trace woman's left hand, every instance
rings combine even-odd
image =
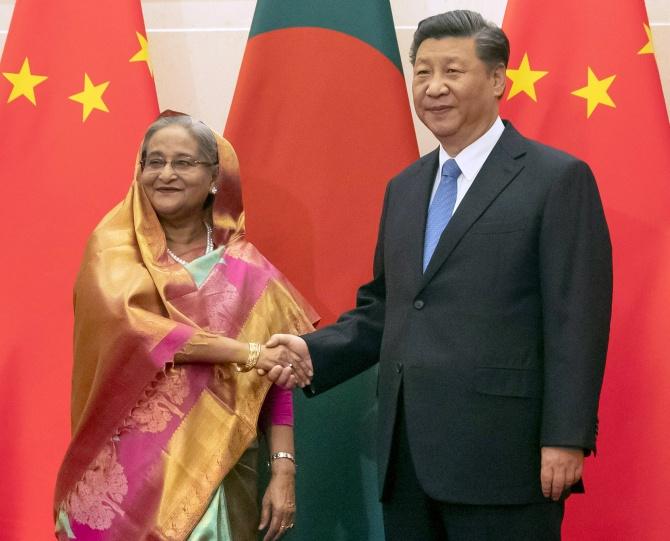
[[[296,510],[295,501],[295,466],[289,461],[274,461],[272,466],[273,470],[270,481],[263,498],[259,530],[268,529],[262,541],[274,541],[280,538],[294,526],[294,519]]]

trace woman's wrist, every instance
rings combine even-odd
[[[247,346],[248,350],[247,357],[241,362],[236,363],[235,367],[238,372],[247,372],[251,370],[256,366],[261,355],[262,349],[262,345],[258,343],[254,342],[250,342]]]
[[[295,457],[293,452],[283,451],[277,451],[270,454],[268,465],[273,474],[290,474],[295,475],[296,467]]]
[[[270,471],[272,476],[289,476],[294,477],[296,474],[296,465],[288,461],[279,461],[271,464],[270,467]]]
[[[238,342],[238,346],[235,353],[233,362],[237,365],[246,363],[249,355],[249,344],[246,342]]]

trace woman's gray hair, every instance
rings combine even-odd
[[[194,120],[191,116],[179,114],[180,115],[163,116],[159,118],[150,125],[145,134],[142,145],[140,159],[144,161],[148,144],[151,139],[156,132],[164,128],[173,125],[183,126],[188,132],[196,140],[200,155],[194,158],[210,163],[218,164],[218,149],[216,140],[211,130],[207,125],[200,121]]]

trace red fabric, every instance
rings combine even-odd
[[[503,98],[502,113],[526,135],[573,153],[588,162],[594,171],[601,192],[612,237],[614,257],[614,299],[611,340],[602,395],[597,458],[588,458],[585,469],[586,495],[568,499],[564,533],[567,540],[643,539],[649,541],[667,539],[670,522],[667,490],[670,485],[670,433],[665,415],[670,409],[670,365],[667,360],[670,321],[666,310],[670,303],[670,152],[670,129],[654,54],[645,54],[648,37],[643,24],[648,23],[643,0],[612,3],[606,0],[546,2],[509,0],[503,26],[512,45],[509,68],[518,69],[526,53],[531,70],[549,72],[534,83],[536,102],[525,92],[515,93],[517,73],[511,72],[508,94]],[[599,81],[615,76],[605,91],[614,106],[599,103],[587,117],[587,100],[579,95],[587,84],[588,66]]]
[[[355,288],[371,279],[372,257],[384,191],[387,181],[418,157],[403,75],[389,59],[371,46],[349,35],[322,28],[285,28],[256,35],[247,44],[225,133],[239,157],[249,239],[281,270],[322,316],[322,323],[330,323],[342,312],[354,305]],[[320,58],[318,71],[313,70],[313,58]]]
[[[3,295],[0,340],[0,424],[3,428],[0,449],[0,519],[2,540],[48,539],[54,536],[51,506],[55,476],[69,440],[69,404],[71,371],[72,287],[87,236],[106,211],[123,196],[132,179],[134,158],[143,131],[158,112],[154,84],[146,61],[129,62],[142,47],[136,33],[146,36],[139,0],[63,0],[56,2],[17,0],[0,66],[0,160],[3,180],[0,186],[0,228],[4,258],[2,273]],[[109,82],[101,96],[108,113],[94,108],[84,121],[82,104],[69,98],[83,91],[85,73],[94,86]],[[35,105],[24,94],[12,99],[14,74],[20,73],[26,57],[32,74],[48,77],[34,88]]]

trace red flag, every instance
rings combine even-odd
[[[503,25],[512,45],[509,74],[509,90],[503,101],[503,116],[512,120],[524,134],[573,153],[590,164],[597,178],[611,231],[614,256],[614,300],[611,338],[600,408],[600,429],[597,459],[587,461],[585,476],[587,494],[568,500],[565,538],[579,540],[666,540],[670,524],[668,488],[670,484],[670,433],[666,413],[670,408],[670,364],[666,361],[670,332],[670,279],[670,130],[643,0],[613,3],[605,0],[537,2],[529,0],[509,0]]]
[[[149,61],[145,29],[139,0],[63,0],[56,2],[17,0],[0,65],[0,160],[2,171],[0,202],[3,259],[2,282],[4,289],[0,338],[0,424],[3,433],[0,448],[0,538],[7,540],[44,539],[53,538],[52,499],[55,477],[69,438],[69,413],[72,319],[72,287],[86,237],[105,212],[125,194],[132,178],[135,155],[145,127],[157,114],[156,95]]]

